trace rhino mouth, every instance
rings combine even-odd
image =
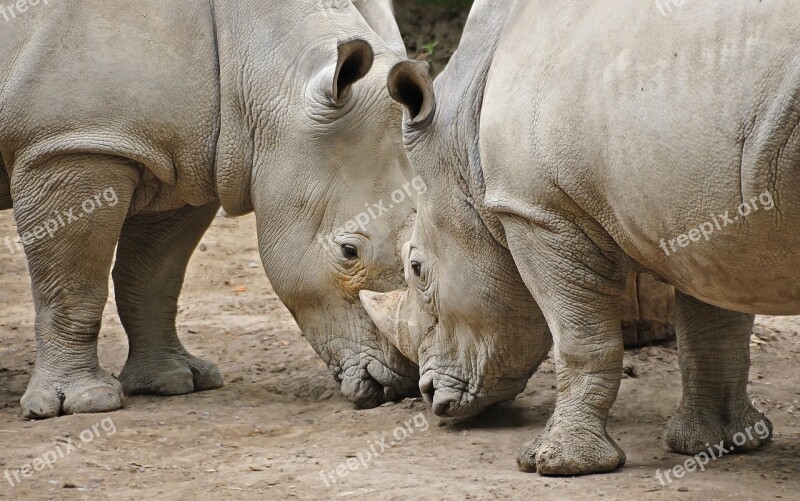
[[[363,377],[353,377],[342,380],[341,389],[343,395],[359,409],[369,409],[377,407],[388,401],[394,401],[398,399],[397,391],[392,388],[383,386],[373,378],[369,376]]]
[[[373,360],[365,367],[355,367],[344,370],[334,371],[336,379],[341,382],[341,392],[352,404],[361,409],[368,409],[377,407],[387,402],[398,401],[408,397],[420,396],[416,378],[401,375],[387,368],[378,362]]]
[[[464,419],[477,416],[495,404],[514,399],[526,386],[509,391],[488,391],[484,388],[471,389],[469,384],[450,375],[446,375],[430,370],[424,373],[420,379],[419,387],[424,400],[436,416],[443,418],[455,418]]]
[[[481,409],[474,406],[475,398],[468,390],[465,382],[448,376],[444,376],[428,370],[422,375],[419,385],[424,401],[436,416],[444,418],[470,417],[479,413]]]

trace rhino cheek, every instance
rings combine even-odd
[[[308,310],[297,317],[298,324],[311,345],[331,369],[341,384],[342,394],[359,408],[372,408],[394,398],[414,395],[417,391],[418,370],[414,365],[386,343],[364,310],[348,303],[340,309]]]
[[[349,319],[347,313],[332,311],[330,307],[323,310],[308,310],[297,316],[297,322],[308,341],[329,367],[341,385],[342,394],[351,402],[359,408],[373,408],[384,402],[384,390],[382,384],[372,378],[367,370],[369,360],[367,352],[369,322],[365,325],[357,319]]]

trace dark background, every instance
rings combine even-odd
[[[434,74],[441,72],[457,47],[473,0],[394,0],[395,14],[410,57],[428,60],[431,65]]]

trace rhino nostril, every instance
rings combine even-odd
[[[398,392],[394,388],[390,387],[384,387],[384,401],[389,402],[400,400],[401,398]]]
[[[451,402],[446,400],[444,401],[438,401],[437,403],[435,400],[432,406],[432,409],[435,415],[439,417],[450,417],[449,410],[450,412]]]
[[[435,389],[432,380],[425,382],[420,382],[420,390],[424,400],[428,406],[432,406],[435,394]]]

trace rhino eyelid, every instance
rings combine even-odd
[[[348,244],[343,244],[342,247],[342,253],[345,258],[350,259],[358,259],[358,249],[354,245]]]

